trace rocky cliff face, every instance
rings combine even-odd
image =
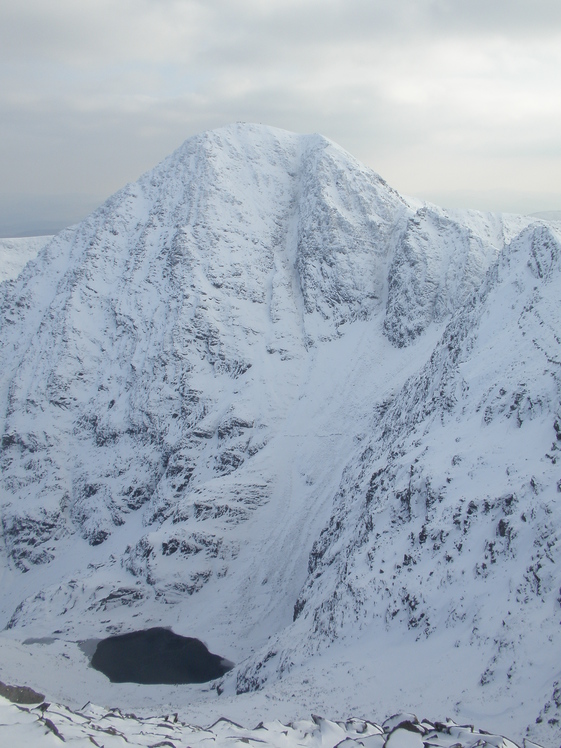
[[[456,649],[477,654],[484,663],[470,689],[511,702],[525,681],[538,686],[526,719],[554,719],[555,669],[536,667],[536,652],[552,654],[559,613],[557,448],[561,434],[558,284],[560,236],[554,225],[519,217],[444,210],[405,199],[334,144],[318,136],[299,136],[265,127],[237,125],[193,138],[147,175],[116,194],[82,224],[55,237],[16,280],[2,284],[2,529],[6,592],[3,602],[4,624],[13,629],[87,636],[180,619],[191,636],[203,631],[232,644],[239,667],[230,678],[240,692],[263,686],[334,641],[402,631],[405,642],[432,641],[453,629]]]

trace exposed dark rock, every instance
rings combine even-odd
[[[27,686],[18,686],[8,685],[0,681],[0,695],[17,704],[34,704],[44,702],[44,695],[35,691],[31,688]]]

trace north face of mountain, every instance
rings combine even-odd
[[[395,394],[375,406],[366,438],[346,467],[333,501],[333,513],[314,543],[308,562],[308,575],[294,608],[294,630],[290,638],[283,632],[265,648],[257,662],[238,674],[237,689],[258,688],[273,672],[291,667],[301,656],[298,649],[321,651],[327,642],[356,640],[383,641],[386,634],[402,629],[401,649],[453,631],[454,647],[480,666],[473,683],[483,699],[506,700],[531,692],[544,707],[535,711],[536,723],[555,728],[559,718],[555,648],[560,611],[559,460],[561,445],[561,382],[559,284],[561,280],[561,235],[547,226],[529,226],[501,254],[476,293],[449,322],[427,362]]]
[[[555,297],[560,237],[555,225],[520,217],[445,210],[404,198],[333,143],[317,135],[302,136],[261,126],[235,125],[192,138],[156,168],[112,197],[83,223],[56,236],[17,279],[1,284],[2,519],[4,580],[3,621],[13,634],[88,637],[181,622],[183,633],[201,638],[238,664],[223,686],[248,692],[305,665],[312,654],[351,640],[380,641],[398,631],[416,652],[452,635],[462,664],[475,654],[485,663],[447,698],[494,700],[509,709],[524,682],[535,689],[520,720],[552,719],[555,674],[531,664],[551,650],[558,611],[556,453],[561,421],[558,382],[559,319]]]
[[[92,544],[101,543],[129,513],[153,498],[158,515],[174,491],[154,496],[161,480],[196,481],[189,466],[208,441],[204,427],[197,437],[195,426],[212,410],[215,393],[247,373],[255,361],[268,357],[291,359],[319,339],[333,337],[342,323],[370,316],[383,294],[384,267],[389,249],[387,235],[406,206],[400,198],[358,165],[349,172],[347,156],[320,137],[301,138],[265,130],[239,128],[205,135],[187,142],[179,151],[136,184],[126,187],[76,230],[58,237],[38,262],[8,293],[5,305],[7,416],[4,431],[5,464],[12,477],[6,489],[25,506],[26,518],[14,516],[7,531],[13,558],[20,567],[52,557],[49,538],[77,530]],[[249,445],[232,445],[218,456],[218,475],[236,467]],[[24,529],[34,511],[36,503],[38,542],[28,544]],[[248,413],[237,426],[256,434],[262,414]],[[241,419],[226,408],[213,419]],[[201,388],[198,381],[209,377],[213,385]],[[222,426],[221,441],[229,436]]]

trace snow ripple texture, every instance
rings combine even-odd
[[[219,688],[240,694],[264,688],[338,647],[415,660],[417,673],[435,672],[443,700],[455,706],[492,703],[531,735],[561,735],[557,642],[559,621],[559,445],[561,441],[559,276],[561,244],[558,224],[523,217],[447,210],[405,198],[333,143],[318,135],[302,136],[261,126],[235,125],[191,138],[163,163],[113,196],[82,223],[55,236],[15,279],[0,284],[1,323],[2,505],[3,624],[12,635],[85,638],[163,624],[204,639],[238,665]],[[378,682],[375,693],[387,705],[398,693]]]

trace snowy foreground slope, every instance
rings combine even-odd
[[[302,136],[260,126],[237,125],[194,137],[153,170],[112,197],[84,222],[57,235],[15,280],[1,284],[2,516],[0,680],[28,684],[77,709],[87,701],[128,710],[162,706],[202,725],[224,715],[237,721],[294,720],[318,711],[336,720],[354,714],[378,720],[401,710],[469,722],[520,741],[526,735],[549,746],[561,738],[558,639],[561,616],[559,560],[560,322],[561,234],[557,223],[521,217],[446,210],[403,198],[372,172],[322,136]],[[210,649],[237,664],[217,687],[111,684],[91,667],[77,642],[158,624],[204,640]]]
[[[55,704],[42,704],[34,707],[13,705],[0,696],[0,720],[6,745],[37,748],[59,745],[63,742],[70,745],[102,745],[106,748],[128,745],[133,746],[169,746],[173,748],[213,745],[222,746],[256,744],[281,748],[296,746],[315,748],[416,748],[431,746],[438,748],[487,748],[517,748],[513,742],[503,737],[479,731],[470,725],[457,725],[453,720],[437,723],[421,720],[410,714],[397,714],[381,725],[357,718],[334,722],[317,716],[285,725],[278,721],[261,722],[251,730],[229,720],[221,719],[206,729],[181,723],[177,714],[140,718],[130,714],[123,714],[120,709],[105,710],[88,703],[77,712]],[[531,748],[532,743],[525,741],[526,748]]]

